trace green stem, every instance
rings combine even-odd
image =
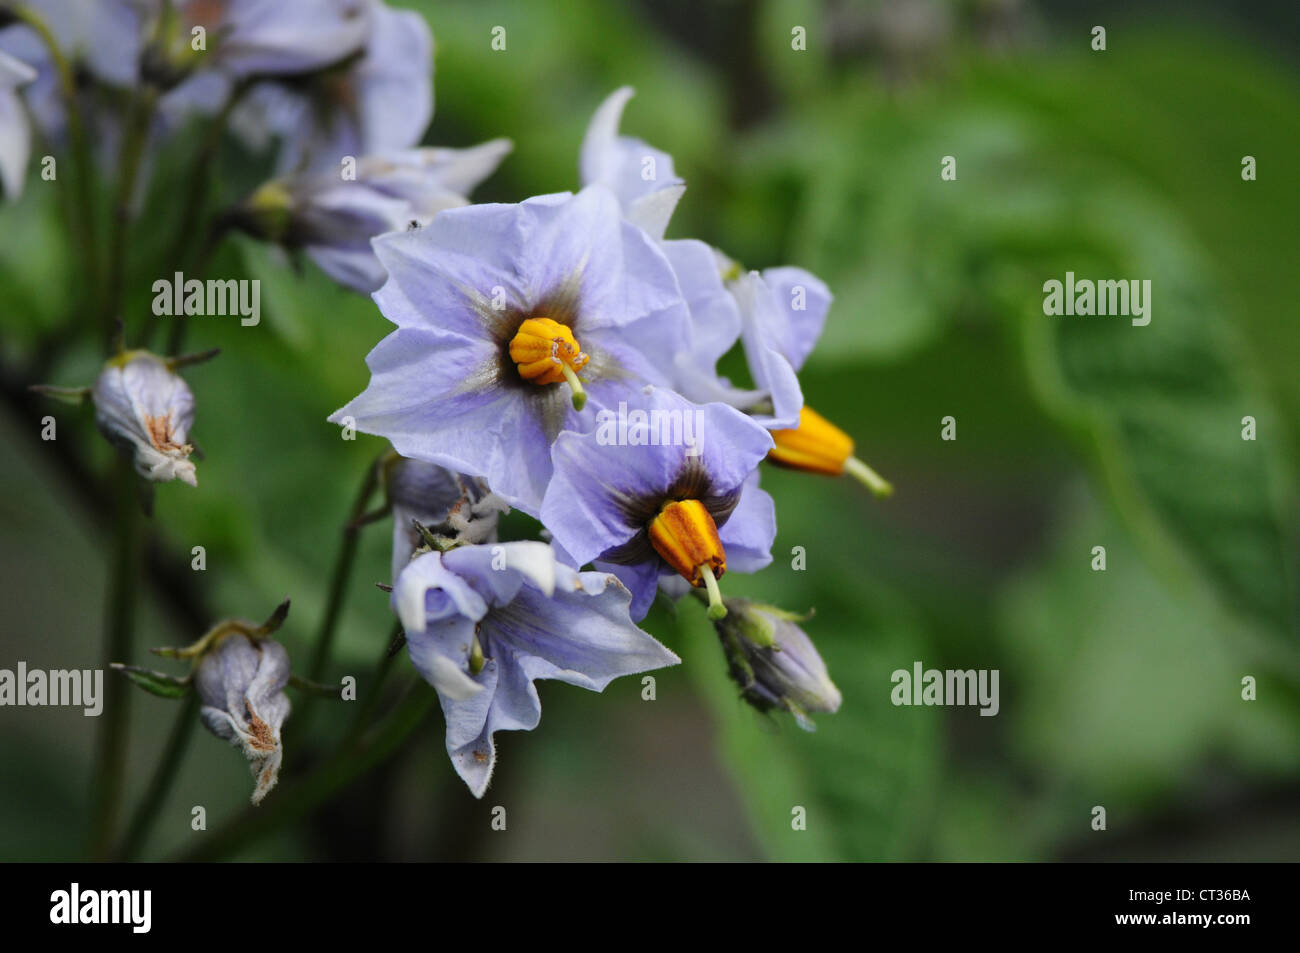
[[[140,801],[128,829],[115,853],[115,859],[128,862],[135,860],[146,842],[159,811],[174,783],[198,721],[199,700],[197,693],[191,691],[176,718],[165,749],[146,792]]]
[[[118,181],[110,220],[108,254],[105,282],[106,289],[102,303],[102,317],[110,345],[110,352],[121,349],[121,327],[118,313],[125,277],[125,253],[132,201],[149,133],[149,129],[158,90],[146,85],[133,100],[123,140],[118,169]]]
[[[202,279],[210,259],[226,236],[230,226],[225,220],[213,223],[199,251],[184,267],[182,273],[192,277]],[[186,335],[191,322],[180,315],[175,315],[164,353],[170,355],[179,355],[184,348]],[[150,341],[153,335],[153,325],[157,320],[157,316],[150,313],[149,321],[141,340]]]
[[[368,508],[370,500],[378,487],[380,466],[378,459],[369,465],[343,528],[341,544],[337,553],[329,584],[327,605],[316,635],[313,651],[308,668],[307,678],[314,682],[321,682],[334,642],[338,624],[346,598],[348,584],[355,561],[362,519]],[[303,699],[299,720],[300,731],[308,724],[307,715],[311,708],[313,699],[309,697]]]
[[[369,724],[382,696],[381,689],[390,671],[397,654],[390,649],[402,631],[400,622],[396,622],[393,627],[391,636],[385,644],[379,661],[371,678],[366,687],[367,697],[360,707],[348,738],[348,744],[356,740]]]
[[[178,222],[178,232],[173,242],[174,249],[189,249],[177,259],[177,266],[182,274],[200,279],[208,261],[228,232],[227,224],[219,220],[208,225],[206,230],[199,228],[223,136],[231,113],[254,83],[246,79],[236,85],[227,97],[220,111],[208,125],[188,178],[189,186]],[[183,344],[187,322],[176,314],[166,353],[178,353]],[[141,340],[147,342],[153,338],[158,316],[150,314]],[[188,237],[206,231],[202,245],[187,242]]]
[[[70,219],[70,227],[84,263],[88,288],[99,287],[99,265],[96,241],[96,221],[94,191],[94,169],[78,98],[74,72],[48,25],[40,15],[29,7],[21,6],[16,12],[17,17],[36,32],[49,54],[59,81],[60,89],[67,113],[67,121],[75,170],[73,178],[74,197],[70,203],[81,216]]]
[[[130,659],[136,603],[136,595],[140,549],[139,504],[137,496],[137,478],[129,460],[120,457],[116,462],[117,490],[117,542],[107,607],[107,621],[104,635],[102,668],[108,670],[112,662]],[[129,682],[123,678],[109,678],[105,685],[104,712],[100,719],[96,761],[92,778],[91,857],[98,860],[106,858],[113,840],[115,820],[121,800],[125,769],[131,693]]]
[[[297,783],[275,792],[261,807],[247,809],[220,828],[207,835],[200,834],[200,844],[172,859],[187,862],[214,861],[230,856],[265,835],[289,825],[308,815],[359,777],[382,763],[395,753],[408,736],[420,725],[436,703],[436,693],[418,679],[408,694],[388,718],[363,739],[353,744],[346,744],[312,773]]]
[[[194,233],[205,204],[219,149],[231,114],[247,92],[254,84],[246,79],[234,87],[226,98],[221,110],[208,125],[189,180],[189,187],[179,222],[180,231],[176,248],[183,247],[181,240],[186,236]]]

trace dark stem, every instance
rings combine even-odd
[[[381,689],[392,667],[397,654],[391,647],[402,633],[401,623],[395,621],[389,641],[384,646],[378,663],[372,676],[365,689],[367,695],[358,712],[352,728],[348,736],[348,743],[353,742],[368,726],[377,708],[382,697]]]
[[[203,243],[182,269],[183,274],[202,279],[207,269],[209,261],[224,240],[230,229],[229,219],[224,217],[214,221]],[[182,315],[174,315],[172,326],[164,353],[170,355],[177,355],[184,349],[186,337],[190,322]],[[157,320],[156,316],[151,314],[149,325],[146,329],[141,341],[149,341],[153,335],[153,322]]]
[[[378,486],[380,466],[377,460],[369,465],[343,528],[341,541],[330,579],[327,605],[315,638],[314,646],[307,672],[307,678],[314,682],[321,682],[337,632],[337,627],[346,599],[348,583],[355,560],[362,519]],[[299,732],[308,724],[307,714],[313,706],[313,699],[308,695],[302,702],[299,720]]]
[[[198,719],[199,700],[196,692],[190,692],[177,715],[165,749],[146,792],[140,800],[129,827],[114,855],[114,859],[128,862],[136,859],[145,844],[160,809],[174,784]]]
[[[184,862],[214,861],[230,856],[271,832],[285,828],[311,813],[362,775],[386,761],[424,720],[436,702],[436,693],[418,679],[391,715],[364,738],[352,744],[345,744],[312,773],[300,781],[272,794],[260,807],[251,807],[209,835],[198,835],[204,838],[199,845],[172,858]]]
[[[368,466],[346,522],[342,529],[342,539],[331,576],[329,600],[317,634],[308,676],[313,681],[320,681],[328,660],[345,600],[348,581],[355,558],[361,525],[358,521],[365,513],[378,484],[378,467],[376,462]]]
[[[112,569],[103,646],[102,668],[107,671],[111,662],[130,660],[137,594],[138,565],[140,561],[140,517],[136,475],[128,459],[118,458],[115,469],[117,496],[117,542]],[[91,819],[91,856],[98,861],[107,858],[114,834],[114,825],[121,799],[125,768],[131,695],[129,682],[122,678],[110,678],[105,685],[104,713],[101,717],[96,759],[91,785],[93,803]]]
[[[204,227],[200,227],[221,143],[231,114],[254,83],[246,79],[238,84],[227,97],[222,109],[209,124],[189,177],[189,186],[178,222],[178,233],[173,244],[174,249],[189,249],[177,258],[177,266],[168,272],[178,270],[189,277],[202,278],[208,262],[229,231],[229,221],[222,216]],[[173,315],[173,325],[165,353],[176,354],[182,348],[188,325],[181,315]],[[154,334],[158,316],[150,313],[141,340],[148,343]],[[188,242],[189,236],[201,233],[205,235],[201,245]]]
[[[102,305],[102,319],[108,335],[110,353],[122,349],[121,326],[118,313],[124,280],[126,243],[132,201],[143,156],[149,136],[149,129],[158,92],[151,86],[145,86],[134,99],[130,111],[119,160],[117,186],[110,219],[108,253],[105,281],[106,288]]]

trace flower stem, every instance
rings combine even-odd
[[[48,52],[58,78],[61,93],[67,112],[67,122],[75,171],[73,181],[75,196],[71,203],[75,211],[70,220],[70,227],[84,263],[88,288],[99,287],[99,266],[96,242],[96,220],[93,182],[94,170],[78,98],[74,72],[47,23],[36,11],[27,6],[20,6],[16,12],[19,19],[35,31]]]
[[[355,560],[359,535],[362,524],[361,519],[366,513],[371,499],[378,487],[382,457],[369,465],[343,528],[341,542],[331,575],[327,605],[316,636],[307,676],[311,682],[320,682],[328,661],[345,601],[350,576]],[[306,724],[306,713],[310,710],[312,698],[303,699],[299,720],[300,727]]]
[[[225,220],[217,220],[211,225],[207,236],[197,252],[183,267],[182,273],[191,277],[201,279],[206,271],[211,258],[229,233],[229,222]],[[181,315],[175,315],[164,353],[170,355],[180,354],[185,345],[185,339],[190,323]],[[158,317],[151,313],[142,340],[147,342],[153,338],[153,326]]]
[[[348,737],[348,743],[353,743],[369,725],[382,696],[380,691],[398,653],[394,649],[398,638],[402,633],[400,622],[396,622],[393,627],[391,636],[384,646],[380,659],[366,688],[367,696],[360,708]]]
[[[209,123],[188,177],[189,188],[178,221],[178,233],[172,246],[177,249],[189,249],[177,258],[176,268],[188,277],[201,278],[211,257],[229,231],[229,224],[222,216],[203,227],[204,210],[223,137],[234,109],[254,84],[247,79],[238,83],[227,96],[221,110]],[[181,349],[188,322],[176,314],[165,353],[176,353]],[[147,342],[152,338],[158,315],[150,314],[141,340]],[[191,235],[205,235],[200,244],[189,241]]]
[[[139,507],[135,474],[130,462],[124,457],[116,460],[117,506],[117,542],[107,607],[107,618],[104,636],[102,667],[107,670],[111,663],[129,658],[134,624],[139,556]],[[131,694],[127,679],[111,678],[105,684],[104,712],[100,720],[96,759],[91,784],[93,802],[91,817],[91,857],[98,860],[106,858],[113,840],[115,818],[120,804],[125,768]]]
[[[160,809],[174,783],[198,720],[199,699],[196,692],[191,692],[177,715],[165,749],[146,792],[139,802],[129,827],[114,854],[114,859],[129,862],[137,858],[157,817]]]
[[[424,720],[436,703],[436,692],[417,679],[405,697],[389,717],[365,737],[352,744],[346,744],[308,776],[276,793],[258,808],[248,808],[220,828],[203,837],[198,846],[182,853],[174,860],[190,862],[219,860],[241,850],[265,835],[295,822],[308,815],[356,779],[387,760]]]
[[[126,243],[132,201],[150,129],[150,125],[158,92],[153,86],[145,86],[134,99],[130,109],[118,164],[118,181],[109,224],[109,239],[102,316],[110,344],[110,352],[121,349],[121,327],[118,312],[124,282]]]

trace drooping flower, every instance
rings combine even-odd
[[[197,485],[194,463],[190,459],[193,448],[188,439],[194,416],[194,397],[189,387],[166,360],[146,351],[127,351],[109,360],[93,386],[91,394],[95,407],[97,425],[108,440],[133,458],[136,471],[147,480],[162,482],[178,479],[192,486]]]
[[[166,90],[198,71],[220,75],[223,79],[301,74],[330,66],[361,50],[369,34],[375,0],[319,0],[309,4],[269,0],[129,0],[140,11],[141,32],[148,42],[142,58],[146,77]]]
[[[415,525],[417,521],[435,536],[462,543],[477,544],[495,542],[499,515],[509,509],[480,478],[466,476],[426,462],[407,459],[394,454],[395,459],[385,466],[385,490],[392,511],[393,533],[392,576],[394,580],[422,543],[422,535]]]
[[[802,618],[773,606],[742,599],[727,599],[727,615],[714,623],[728,663],[728,673],[741,689],[742,697],[759,711],[781,710],[789,712],[805,730],[812,731],[816,727],[807,716],[809,712],[836,712],[841,704],[841,694],[830,679],[826,666],[811,641],[797,623]]]
[[[31,133],[22,101],[17,92],[18,88],[36,79],[37,71],[21,61],[0,51],[0,183],[7,198],[16,199],[22,194],[30,149]]]
[[[373,3],[369,35],[361,53],[329,68],[287,79],[259,84],[232,120],[233,127],[255,142],[272,135],[283,141],[277,167],[286,172],[308,168],[337,170],[344,156],[359,157],[405,150],[419,143],[433,116],[433,37],[425,18],[412,10],[394,10],[381,3]]]
[[[467,193],[492,172],[512,147],[509,140],[497,139],[467,149],[425,148],[362,158],[356,163],[355,178],[342,178],[338,171],[305,173],[274,180],[260,187],[234,215],[235,223],[255,235],[304,252],[334,280],[361,293],[371,293],[384,284],[386,273],[370,242],[377,236],[428,223],[440,210],[468,205]]]
[[[374,297],[384,315],[399,327],[367,356],[372,381],[362,394],[330,417],[336,424],[350,418],[359,430],[387,437],[399,453],[479,476],[511,504],[535,516],[551,472],[550,445],[561,430],[589,430],[597,412],[634,397],[645,383],[668,385],[674,352],[687,333],[688,314],[668,261],[644,233],[622,220],[614,195],[599,185],[577,193],[538,197],[519,204],[483,205],[445,211],[420,230],[386,235],[374,247],[390,278]]]
[[[495,766],[495,731],[534,729],[542,713],[534,681],[552,678],[599,692],[614,678],[679,663],[677,656],[633,624],[627,613],[631,595],[612,574],[577,571],[557,561],[551,549],[540,542],[514,542],[487,546],[461,546],[445,553],[429,552],[414,558],[397,578],[391,601],[406,633],[409,655],[418,672],[437,690],[446,720],[446,747],[454,767],[476,797],[483,796]]]
[[[283,646],[268,638],[251,639],[240,631],[222,635],[196,662],[194,683],[202,703],[200,714],[203,724],[217,736],[240,748],[248,759],[256,784],[250,800],[257,805],[276,784],[283,754],[281,728],[290,711],[290,702],[284,691],[290,676],[289,656]]]
[[[757,487],[757,466],[772,446],[770,434],[754,421],[725,404],[693,405],[671,391],[646,387],[637,405],[616,421],[608,415],[592,434],[562,433],[552,450],[556,469],[541,508],[541,518],[562,551],[578,566],[594,561],[613,570],[633,593],[633,618],[643,618],[653,599],[661,577],[679,576],[693,587],[707,589],[713,613],[722,608],[717,579],[728,569],[751,573],[770,563],[776,518],[771,497]]]

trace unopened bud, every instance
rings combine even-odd
[[[809,638],[796,623],[800,617],[772,606],[738,598],[726,600],[727,616],[714,623],[727,658],[729,674],[740,687],[743,699],[760,711],[778,709],[790,712],[805,730],[815,730],[812,721],[807,717],[810,712],[836,712],[841,704],[841,694],[830,679],[826,666]]]

